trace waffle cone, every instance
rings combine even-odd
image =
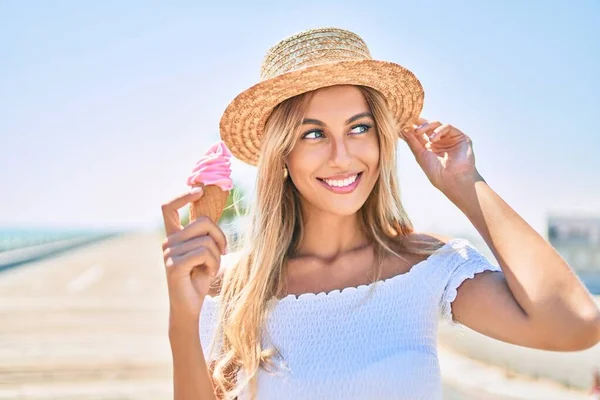
[[[202,187],[204,192],[200,199],[190,204],[190,222],[195,220],[201,216],[208,216],[214,223],[218,222],[225,208],[229,194],[229,191],[223,191],[219,186],[211,185],[206,186],[202,184],[198,185],[194,185],[194,187]]]

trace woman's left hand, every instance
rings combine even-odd
[[[432,184],[441,191],[453,186],[458,181],[462,182],[466,179],[476,180],[479,175],[475,166],[475,158],[471,139],[461,131],[449,124],[443,124],[438,121],[430,121],[420,118],[419,125],[415,125],[411,128],[405,129],[402,133],[417,161]]]

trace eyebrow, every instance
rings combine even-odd
[[[368,118],[374,119],[374,118],[371,112],[365,112],[355,115],[347,120],[345,123],[347,125],[357,120],[366,117],[370,117]],[[310,124],[320,126],[326,126],[326,124],[320,120],[307,118],[302,121],[302,124]]]

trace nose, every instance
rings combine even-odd
[[[348,144],[345,139],[346,139],[344,134],[341,138],[336,136],[332,144],[330,160],[330,166],[333,168],[347,169],[350,167],[352,159],[352,155],[348,148]]]

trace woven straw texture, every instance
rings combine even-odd
[[[265,124],[274,107],[283,101],[299,94],[330,86],[346,84],[367,86],[377,90],[383,94],[396,121],[398,131],[416,122],[423,107],[424,95],[423,89],[419,81],[411,71],[395,63],[383,61],[373,60],[365,43],[359,36],[351,32],[336,28],[323,28],[303,32],[287,38],[270,49],[265,56],[261,69],[261,82],[251,87],[240,94],[228,105],[220,121],[220,136],[236,158],[251,165],[256,165],[259,161],[261,142]]]
[[[194,202],[190,206],[190,221],[194,221],[201,216],[208,216],[214,223],[218,223],[226,205],[229,194],[229,191],[223,191],[219,186],[213,185],[204,186],[203,184],[194,186],[201,186],[204,192],[200,199]]]

